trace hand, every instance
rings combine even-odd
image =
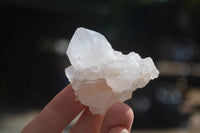
[[[85,108],[85,109],[83,113],[76,124],[71,129],[70,133],[126,133],[130,132],[131,127],[133,119],[133,112],[131,108],[127,105],[123,103],[117,103],[112,106],[107,112],[104,116],[98,115],[92,115],[88,108],[83,105],[79,102],[75,100],[74,92],[71,85],[66,86],[61,92],[54,97],[50,103],[46,105],[46,106],[28,125],[23,129],[22,133],[61,133],[68,124]]]

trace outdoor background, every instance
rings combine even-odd
[[[70,39],[77,27],[85,27],[102,33],[109,41],[112,45],[114,49],[121,51],[126,54],[132,51],[139,53],[143,58],[150,56],[154,60],[156,65],[160,72],[159,78],[150,82],[145,88],[140,89],[133,93],[133,98],[125,102],[133,108],[135,116],[133,127],[135,133],[197,133],[200,129],[200,0],[45,0],[41,1],[27,0],[0,0],[0,27],[1,31],[0,50],[0,133],[13,133],[18,132],[61,90],[69,83],[64,73],[64,69],[70,64],[65,53]]]

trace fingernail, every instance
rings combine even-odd
[[[108,133],[129,133],[129,132],[126,128],[122,127],[113,127],[115,128],[111,128]]]

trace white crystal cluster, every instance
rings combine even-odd
[[[142,59],[136,52],[132,52],[127,55],[123,55],[121,52],[113,50],[110,44],[103,35],[97,32],[88,29],[82,28],[78,28],[75,32],[70,42],[67,50],[67,54],[70,61],[72,65],[66,68],[65,72],[68,78],[72,84],[75,94],[78,100],[83,104],[89,107],[90,111],[94,114],[99,114],[103,115],[111,105],[117,102],[122,102],[132,97],[132,92],[138,88],[142,88],[151,80],[158,77],[159,73],[150,57]]]

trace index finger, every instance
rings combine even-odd
[[[75,97],[74,92],[72,88],[71,84],[66,87],[52,99],[50,103],[46,105],[46,106],[30,123],[23,129],[22,133],[42,133],[46,132],[50,133],[61,132],[70,122],[72,120],[79,114],[84,107],[80,102],[76,101],[75,102]]]

